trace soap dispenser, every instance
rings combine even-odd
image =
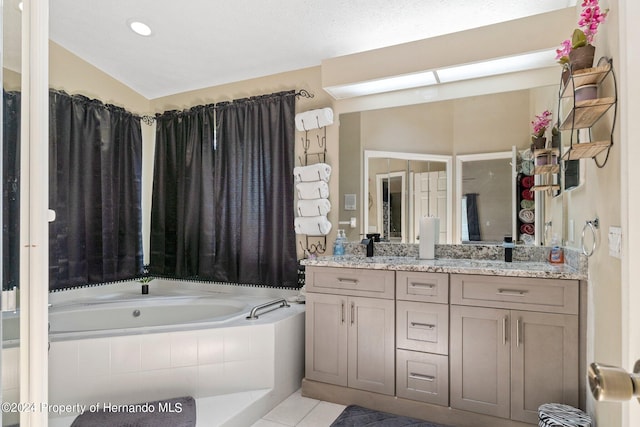
[[[513,242],[512,236],[506,236],[505,235],[503,244],[504,250],[504,261],[507,262],[512,262],[512,255],[513,249],[515,246]]]
[[[555,264],[560,264],[564,263],[564,255],[562,247],[560,245],[560,241],[556,233],[551,240],[551,248],[549,252],[549,256],[548,259],[550,263]]]
[[[335,256],[341,256],[345,254],[345,244],[347,240],[346,235],[343,229],[339,229],[338,232],[335,242],[334,241],[333,254]]]

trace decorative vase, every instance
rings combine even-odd
[[[544,149],[546,144],[546,137],[541,137],[533,136],[532,139],[532,145],[531,149],[534,150]]]
[[[569,53],[569,63],[570,63],[572,72],[583,69],[592,67],[594,62],[595,52],[595,46],[588,44],[584,46],[572,49]]]
[[[593,99],[597,99],[597,85],[594,84],[590,85],[585,85],[575,88],[575,102]]]

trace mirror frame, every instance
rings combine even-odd
[[[362,221],[364,234],[368,233],[369,225],[369,213],[368,204],[369,184],[368,180],[369,172],[369,159],[378,158],[386,158],[403,160],[430,161],[442,163],[446,164],[447,190],[447,200],[446,204],[447,208],[447,243],[452,243],[453,239],[453,191],[453,185],[451,185],[453,178],[453,156],[447,155],[423,154],[415,153],[369,150],[364,150],[363,172],[362,183],[363,181],[362,204],[363,208],[362,213],[363,218]]]
[[[456,243],[462,244],[462,182],[462,170],[464,162],[487,160],[506,159],[510,159],[512,168],[512,201],[511,205],[512,217],[512,236],[517,236],[517,217],[515,204],[517,187],[516,181],[517,175],[516,167],[517,155],[517,150],[515,146],[512,146],[512,150],[510,151],[483,153],[476,154],[456,155],[456,179],[455,183],[456,187]],[[484,243],[479,240],[478,244]]]

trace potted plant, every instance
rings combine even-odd
[[[150,276],[148,268],[148,266],[144,266],[143,274],[142,275],[138,277],[138,281],[141,285],[141,292],[144,296],[145,295],[149,293],[149,284],[153,279],[154,281],[154,277]]]
[[[563,65],[569,63],[573,71],[586,68],[592,67],[595,51],[595,47],[592,43],[598,30],[599,25],[604,22],[608,13],[608,9],[604,11],[600,10],[599,0],[583,0],[582,5],[582,10],[578,24],[579,28],[574,30],[571,38],[562,42],[560,48],[556,50],[556,59]]]
[[[535,119],[531,122],[533,130],[532,137],[531,136],[532,144],[531,150],[541,149],[545,148],[546,140],[545,133],[552,119],[552,114],[549,110],[545,110],[540,114],[535,116]]]

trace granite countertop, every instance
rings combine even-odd
[[[553,264],[542,261],[523,261],[505,262],[500,260],[437,258],[433,260],[425,260],[412,256],[376,256],[368,258],[360,255],[346,255],[344,256],[324,256],[313,259],[302,260],[301,264],[308,266],[317,266],[376,269],[383,270],[471,274],[540,278],[587,280],[586,273],[567,264]]]

